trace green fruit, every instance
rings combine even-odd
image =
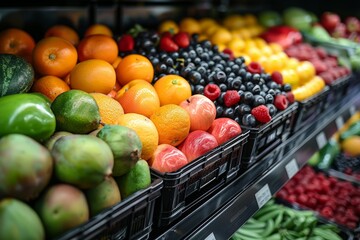
[[[97,186],[86,191],[86,197],[90,208],[90,212],[91,216],[94,216],[103,210],[112,206],[116,204],[121,201],[121,197],[118,185],[117,184],[113,177],[109,177]]]
[[[270,10],[266,10],[259,13],[258,18],[259,23],[263,26],[267,27],[271,27],[276,26],[282,24],[282,18],[281,16],[278,12]]]
[[[9,239],[14,240],[40,240],[45,239],[45,233],[44,228],[41,221],[39,217],[33,209],[28,205],[24,203],[19,200],[10,198],[6,198],[1,200],[0,201],[0,238],[5,240]]]
[[[24,58],[11,54],[0,54],[0,97],[13,94],[24,93],[29,91],[33,83],[34,79],[34,70],[31,64],[27,62]]]
[[[74,134],[72,135],[64,136],[57,140],[53,147],[51,152],[53,156],[55,164],[55,174],[58,179],[66,183],[72,184],[80,188],[85,189],[91,188],[96,186],[99,184],[112,174],[112,170],[114,162],[113,155],[110,148],[103,140],[91,135],[80,135]]]
[[[65,131],[77,134],[85,134],[90,132],[98,128],[100,123],[100,114],[98,106],[94,98],[89,94],[85,92],[80,90],[76,90],[72,89],[61,94],[56,97],[51,106],[56,118],[56,125],[58,131]]]
[[[118,184],[122,198],[125,198],[129,196],[139,190],[147,188],[151,183],[151,178],[149,166],[146,160],[140,159],[135,165],[129,172],[115,179]]]
[[[312,24],[313,17],[305,10],[301,8],[295,7],[290,7],[286,9],[285,9],[283,13],[283,20],[286,25],[293,27],[299,30],[308,30],[311,28]]]
[[[35,203],[35,209],[40,217],[44,225],[47,236],[51,237],[51,238],[59,236],[59,235],[88,221],[89,219],[89,213],[87,201],[85,196],[82,191],[73,186],[65,184],[58,184],[50,187]]]
[[[142,150],[142,143],[139,137],[135,131],[127,127],[118,125],[106,125],[97,133],[97,137],[105,141],[110,147],[113,153],[114,157],[114,161],[113,176],[120,176],[130,171],[130,170],[136,163],[140,158]]]
[[[34,140],[24,135],[16,134],[10,134],[0,139],[0,198],[7,197],[12,197],[27,201],[36,198],[49,182],[52,175],[53,165],[53,161],[49,151],[43,146]]]
[[[57,140],[64,136],[71,135],[72,135],[72,133],[64,131],[57,131],[59,132],[55,132],[44,144],[44,146],[48,148],[51,152],[53,146]]]
[[[4,136],[8,134],[17,133],[26,135],[38,141],[42,141],[47,139],[55,132],[56,122],[55,117],[47,101],[38,95],[29,93],[24,93],[20,94],[16,94],[5,96],[0,98],[1,113],[0,122],[0,137]]]

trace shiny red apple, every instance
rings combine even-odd
[[[332,32],[341,21],[341,20],[338,14],[331,12],[325,12],[321,15],[320,20],[321,25],[327,30],[327,31]]]
[[[148,162],[151,167],[156,170],[163,173],[168,172],[172,172],[176,171],[187,164],[188,162],[187,158],[184,153],[177,148],[169,144],[161,144],[159,145],[158,145]]]
[[[190,117],[190,131],[200,130],[207,131],[210,127],[216,116],[216,107],[214,103],[210,99],[205,96],[201,94],[195,94],[180,103],[179,106],[180,106],[188,112]]]
[[[196,130],[194,131],[189,133],[189,134],[185,140],[177,147],[184,153],[188,160],[188,162],[190,162],[199,157],[205,154],[218,146],[218,143],[215,137],[211,134],[205,131],[201,130]]]
[[[218,118],[214,120],[212,125],[211,126],[208,130],[209,133],[213,135],[216,139],[219,145],[223,144],[224,143],[238,135],[241,134],[242,130],[239,124],[234,120],[230,118],[224,117],[222,118]]]

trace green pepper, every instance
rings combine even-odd
[[[340,152],[340,146],[336,140],[331,138],[327,143],[319,152],[319,161],[317,165],[318,168],[321,169],[329,169],[329,168],[332,164],[335,158]]]
[[[56,127],[56,120],[49,103],[46,99],[36,94],[28,93],[18,94],[8,95],[0,98],[1,113],[0,122],[0,137],[13,133],[17,133],[26,135],[40,142],[47,140],[55,131]]]

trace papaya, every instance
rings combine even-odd
[[[17,199],[11,198],[5,198],[0,201],[0,239],[23,240],[41,240],[45,239],[45,234],[44,227],[39,217],[35,211],[27,204]]]
[[[35,199],[46,186],[49,182],[51,178],[53,169],[53,160],[50,153],[47,148],[46,148],[31,138],[27,136],[19,134],[10,134],[0,139],[0,199],[4,197],[12,197],[27,201]]]
[[[111,176],[114,163],[113,153],[107,143],[93,135],[87,135],[73,134],[62,137],[56,141],[51,151],[55,163],[54,166],[56,178],[63,182],[71,184],[82,189],[88,189],[94,187],[104,181],[107,177]]]
[[[58,139],[64,136],[71,135],[72,133],[64,131],[57,131],[59,132],[55,132],[46,142],[45,140],[44,146],[46,147],[51,151],[53,146]]]
[[[116,125],[106,125],[97,133],[97,137],[105,141],[110,147],[114,156],[114,161],[113,176],[120,176],[130,171],[130,170],[136,163],[140,159],[142,150],[142,143],[138,135],[134,130],[124,126]]]
[[[60,183],[61,184],[56,184],[49,187],[34,204],[34,208],[40,217],[45,229],[46,235],[51,238],[57,237],[69,230],[78,226],[88,221],[89,219],[89,210],[85,195],[81,190],[71,185]]]
[[[114,205],[121,201],[121,196],[119,188],[116,182],[113,177],[109,177],[106,179],[101,183],[95,187],[87,190],[85,192],[87,201],[89,205],[90,211],[90,215],[93,216],[101,212],[101,211]]]

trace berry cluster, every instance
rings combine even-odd
[[[242,125],[252,127],[258,126],[260,124],[269,122],[276,113],[287,108],[288,104],[294,101],[290,84],[282,84],[282,78],[280,73],[270,75],[264,72],[261,66],[255,62],[246,65],[243,57],[234,58],[230,51],[220,52],[218,46],[213,44],[207,40],[199,41],[199,36],[196,34],[189,36],[183,33],[172,36],[168,33],[160,35],[158,33],[150,31],[142,31],[134,38],[135,46],[132,51],[121,52],[122,56],[132,53],[137,53],[148,57],[154,67],[155,72],[153,82],[154,83],[160,78],[165,75],[174,74],[182,76],[189,81],[193,94],[203,94],[212,100],[216,106],[217,110],[217,117],[228,117],[233,119]]]
[[[342,172],[346,173],[349,172],[349,169],[353,170],[350,172],[359,172],[360,170],[360,157],[352,157],[348,156],[344,153],[339,153],[335,158],[333,164],[334,168],[339,171]]]

